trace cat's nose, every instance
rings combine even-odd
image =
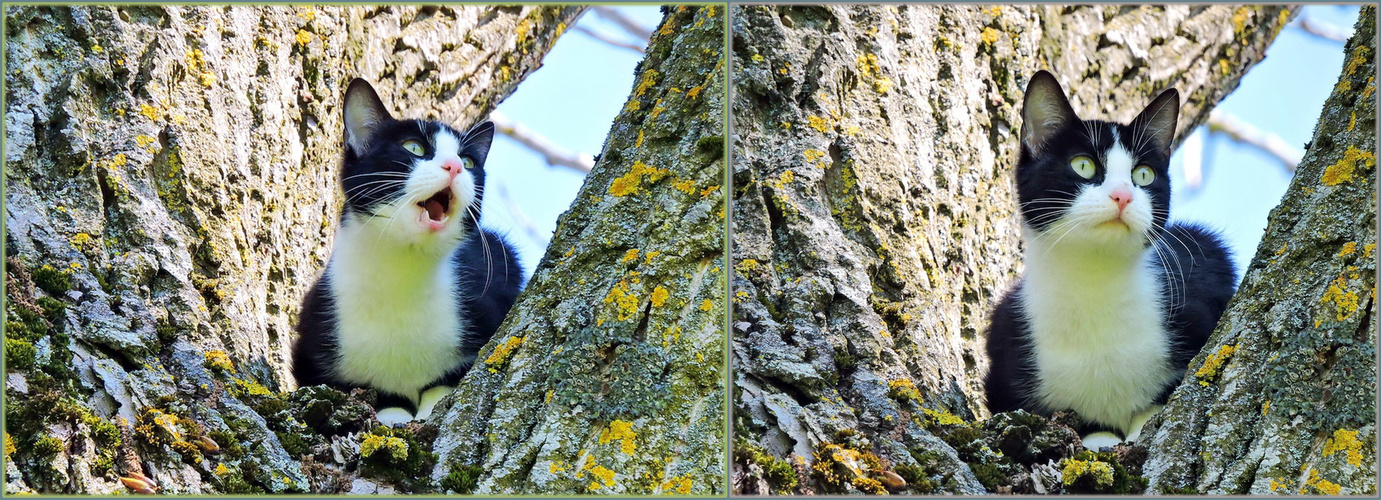
[[[1129,189],[1123,188],[1115,188],[1109,195],[1112,200],[1117,204],[1119,212],[1123,211],[1128,204],[1133,200],[1133,194]]]
[[[449,159],[442,163],[442,169],[453,175],[457,174],[464,170],[464,167],[461,161],[457,159]]]

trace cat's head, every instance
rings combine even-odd
[[[477,227],[484,184],[484,164],[493,138],[494,128],[491,122],[482,122],[466,132],[460,132],[443,123],[423,120],[397,120],[392,117],[373,88],[364,79],[354,79],[347,89],[344,102],[345,148],[341,179],[345,200],[342,223],[382,231],[381,237],[413,245],[432,245],[457,242]]]
[[[1134,251],[1144,249],[1164,227],[1170,210],[1171,186],[1168,172],[1179,106],[1178,92],[1172,88],[1161,93],[1129,125],[1078,118],[1057,81],[1045,70],[1033,76],[1027,87],[1023,103],[1020,158],[1016,171],[1018,199],[1028,236],[1052,245],[1062,242],[1087,248]]]

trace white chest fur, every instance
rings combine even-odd
[[[367,385],[417,399],[420,389],[463,361],[459,348],[468,329],[459,316],[456,286],[451,261],[445,256],[382,241],[369,231],[347,224],[338,233],[328,277],[336,310],[339,351],[335,368],[337,376],[352,383]]]
[[[1169,365],[1169,338],[1164,329],[1159,278],[1144,256],[1101,255],[1087,252],[1073,253],[1033,246],[1027,249],[1025,281],[1020,298],[1021,308],[1031,328],[1034,355],[1038,369],[1037,399],[1051,410],[1073,409],[1087,419],[1131,431],[1135,417],[1153,404],[1167,380],[1175,375]]]

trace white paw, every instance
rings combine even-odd
[[[376,414],[376,418],[380,423],[391,427],[401,425],[413,420],[412,414],[401,408],[391,407],[379,410]]]
[[[1164,405],[1154,405],[1133,418],[1126,440],[1128,442],[1134,442],[1139,440],[1141,431],[1146,423],[1162,409]]]
[[[419,402],[419,410],[415,420],[425,420],[429,418],[434,408],[438,402],[453,391],[454,387],[444,386],[439,386],[427,390],[420,395]]]
[[[1122,442],[1115,434],[1106,431],[1093,433],[1083,437],[1082,441],[1084,448],[1093,451],[1098,451],[1104,448],[1110,448]]]

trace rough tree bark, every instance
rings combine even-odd
[[[674,7],[654,34],[636,76],[636,84],[573,208],[561,217],[556,234],[538,270],[498,334],[480,356],[482,369],[472,370],[458,391],[438,405],[440,432],[435,447],[441,459],[432,476],[444,485],[478,481],[474,490],[448,489],[476,493],[724,494],[726,462],[726,344],[727,310],[725,89],[728,81],[723,7]]]
[[[574,7],[240,7],[29,7],[6,8],[5,148],[6,296],[6,492],[103,493],[123,489],[118,477],[141,472],[169,493],[337,491],[351,486],[362,438],[344,432],[366,426],[371,414],[357,399],[329,391],[282,395],[292,384],[287,364],[297,303],[324,264],[339,205],[335,166],[340,162],[341,91],[352,76],[368,78],[401,115],[428,116],[463,125],[483,116],[517,87],[581,10]],[[420,449],[408,459],[428,458]]]
[[[1272,211],[1265,235],[1223,320],[1164,411],[1148,429],[1150,453],[1145,469],[1153,490],[1169,493],[1375,495],[1377,491],[1376,430],[1377,351],[1376,304],[1377,253],[1376,98],[1376,6],[1364,6],[1346,50],[1346,59],[1333,93],[1326,102],[1308,150],[1281,204]]]
[[[1015,130],[1026,77],[1044,67],[1059,75],[1080,115],[1127,121],[1162,88],[1177,87],[1185,99],[1179,124],[1181,133],[1203,123],[1214,104],[1231,91],[1291,16],[1286,7],[1095,6],[916,6],[735,7],[733,19],[734,232],[735,292],[732,363],[736,390],[734,487],[738,491],[882,492],[884,488],[922,492],[1044,491],[1060,487],[1049,471],[1017,470],[995,450],[1044,463],[1049,454],[984,445],[975,434],[1015,436],[1012,430],[1054,436],[1049,446],[1070,454],[1068,430],[1025,415],[968,423],[985,417],[980,376],[987,370],[981,335],[989,309],[1018,276],[1020,243],[1011,174],[1017,150]]]

